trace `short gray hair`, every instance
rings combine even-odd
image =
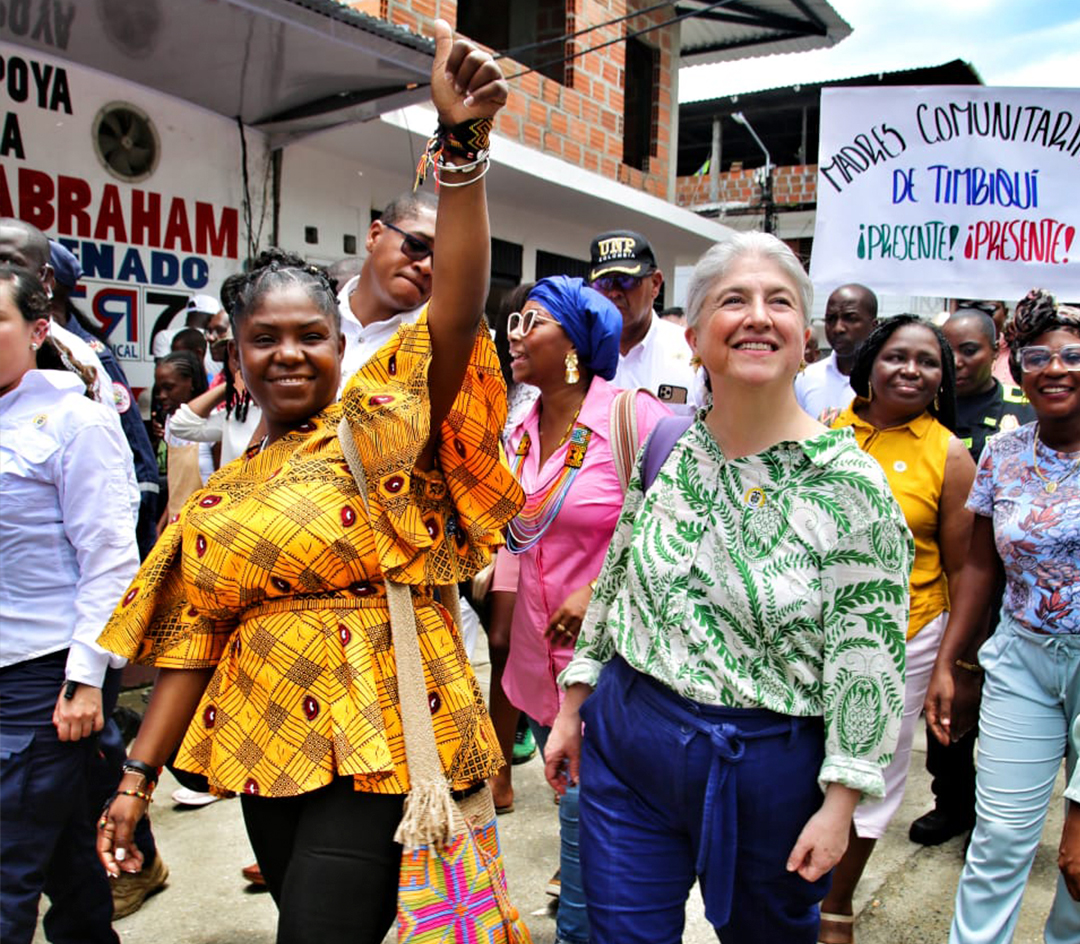
[[[813,286],[802,265],[791,249],[777,237],[763,232],[754,231],[734,234],[729,240],[715,244],[701,256],[694,268],[688,287],[686,302],[686,318],[688,327],[697,328],[706,297],[715,283],[722,278],[740,258],[750,255],[758,256],[773,262],[796,284],[805,324],[809,327],[813,298]]]

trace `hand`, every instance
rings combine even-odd
[[[984,677],[982,673],[976,673],[957,667],[953,680],[954,686],[951,714],[951,733],[954,740],[959,740],[978,725],[982,688]]]
[[[952,706],[955,690],[953,671],[949,666],[935,665],[924,704],[924,709],[928,726],[936,738],[944,745],[948,746],[952,740]]]
[[[103,729],[104,723],[101,692],[100,688],[84,684],[80,684],[76,687],[74,697],[70,699],[65,698],[63,688],[58,698],[52,719],[60,741],[77,741]]]
[[[825,798],[821,808],[814,814],[803,828],[789,857],[786,867],[788,871],[795,871],[808,882],[814,882],[829,871],[839,862],[847,848],[850,834],[853,811],[860,795],[859,792],[836,783],[830,783],[827,788]]]
[[[554,643],[574,643],[581,629],[583,619],[592,595],[592,588],[588,584],[571,593],[552,616],[543,635]]]
[[[507,102],[508,86],[492,56],[467,39],[454,40],[452,28],[445,20],[435,20],[435,52],[432,70],[432,100],[444,125],[452,126],[476,118],[493,117]]]
[[[1068,804],[1059,852],[1058,865],[1064,879],[1069,895],[1076,901],[1080,902],[1080,803],[1070,800]]]
[[[133,840],[135,826],[146,812],[148,804],[138,797],[116,796],[102,814],[97,824],[97,853],[108,875],[113,878],[119,877],[121,871],[132,873],[138,872],[143,864],[143,857]],[[130,785],[141,788],[142,778],[138,778],[138,782]],[[122,786],[129,777],[122,778]]]
[[[561,795],[565,794],[567,785],[576,785],[579,779],[582,736],[582,725],[579,713],[575,710],[567,710],[565,702],[552,726],[544,751],[544,769],[545,777],[554,790]]]

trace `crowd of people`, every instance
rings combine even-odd
[[[770,234],[740,233],[706,251],[693,270],[682,312],[655,312],[665,277],[644,234],[611,229],[592,240],[587,279],[555,275],[521,287],[483,323],[489,264],[486,130],[508,94],[494,59],[438,27],[431,96],[441,122],[430,153],[440,195],[395,198],[367,232],[363,264],[332,274],[280,249],[264,252],[153,339],[155,370],[147,423],[106,339],[72,299],[82,271],[74,254],[23,220],[0,219],[0,738],[0,937],[15,944],[33,939],[42,893],[50,899],[43,930],[51,941],[117,942],[113,921],[138,907],[169,876],[146,815],[163,766],[183,777],[190,803],[237,795],[261,880],[279,908],[277,942],[381,942],[396,914],[403,820],[419,817],[426,787],[410,774],[391,626],[390,589],[407,587],[443,779],[462,798],[491,783],[496,812],[514,812],[509,756],[524,718],[559,802],[556,941],[570,944],[680,941],[689,889],[700,883],[706,916],[724,942],[848,944],[857,938],[852,896],[903,796],[917,727],[925,709],[935,807],[910,825],[910,839],[930,846],[971,831],[949,938],[951,944],[1005,944],[1011,936],[1062,760],[1069,778],[1058,885],[1044,934],[1049,944],[1080,942],[1080,312],[1037,289],[1015,305],[958,298],[939,319],[879,314],[875,292],[859,283],[836,287],[825,306],[826,358],[812,357],[812,284],[791,248]],[[493,674],[489,713],[445,593],[458,585],[490,632]],[[113,713],[124,661],[155,667],[157,681],[133,742],[126,745]]]

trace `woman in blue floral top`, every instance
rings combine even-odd
[[[862,796],[880,796],[900,725],[912,539],[879,465],[859,449],[850,430],[828,430],[799,409],[791,387],[806,344],[812,287],[792,251],[774,237],[751,232],[714,247],[699,261],[688,289],[688,338],[707,373],[716,405],[702,412],[676,443],[646,492],[635,474],[572,661],[560,678],[568,692],[547,746],[546,775],[556,789],[581,777],[581,862],[594,944],[680,940],[685,900],[696,878],[700,881],[708,918],[726,941],[814,943],[830,871],[845,850],[853,809]]]
[[[1012,940],[1022,898],[1063,756],[1070,775],[1077,769],[1077,745],[1069,741],[1070,725],[1080,712],[1080,309],[1060,306],[1045,292],[1032,292],[1019,304],[1005,330],[1012,372],[1036,412],[1037,422],[994,437],[986,444],[967,506],[976,514],[971,548],[944,641],[940,649],[926,703],[928,724],[943,744],[964,733],[959,717],[972,690],[970,680],[985,673],[979,717],[976,823],[958,890],[949,944],[1003,944]],[[1080,939],[1080,801],[1069,799],[1060,852],[1061,876],[1045,931],[1046,944],[1076,944]],[[978,665],[969,650],[985,628],[993,585],[1002,578],[1006,586],[998,630],[978,651]]]

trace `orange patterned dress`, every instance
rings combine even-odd
[[[403,327],[350,382],[340,401],[262,451],[227,465],[187,501],[179,520],[166,530],[100,636],[101,645],[136,662],[171,669],[216,668],[182,743],[176,765],[207,776],[213,789],[275,797],[303,794],[350,774],[361,791],[402,794],[409,788],[383,573],[411,586],[436,738],[447,777],[458,790],[493,774],[504,763],[478,685],[447,611],[433,598],[432,587],[472,578],[502,541],[501,529],[521,506],[522,494],[499,447],[506,409],[505,389],[488,332],[480,330],[461,391],[441,427],[435,471],[418,471],[415,462],[429,436],[430,414],[427,380],[430,348],[425,318]],[[369,518],[335,436],[341,415],[348,419],[367,474]]]

